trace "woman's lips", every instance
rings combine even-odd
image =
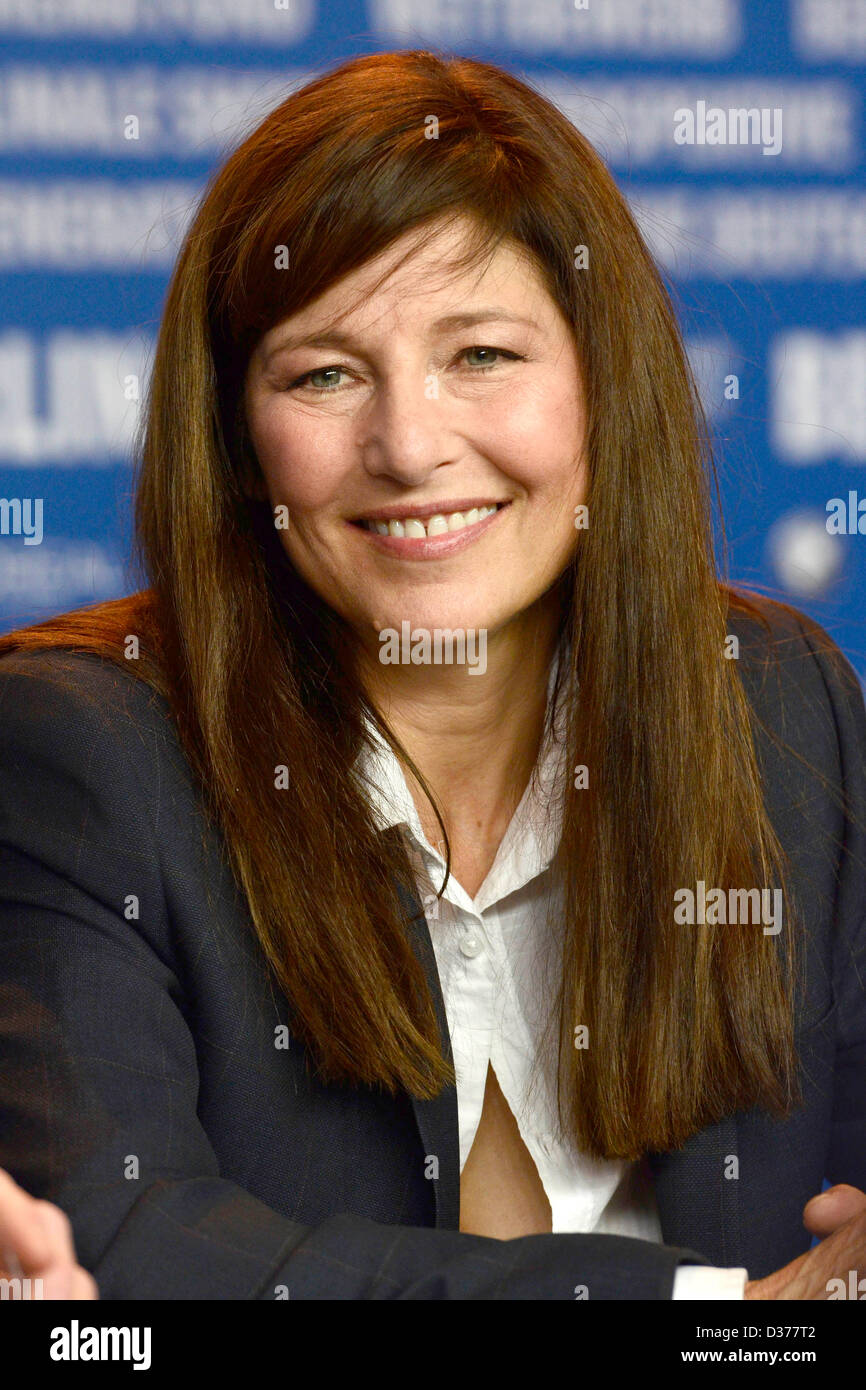
[[[433,536],[413,537],[382,535],[352,522],[348,523],[358,535],[383,553],[402,559],[425,560],[449,557],[468,547],[496,522],[508,509],[510,502],[506,502],[493,513],[473,524],[456,531]]]

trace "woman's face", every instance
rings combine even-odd
[[[372,291],[373,281],[418,238],[413,232],[265,334],[252,356],[244,389],[248,426],[263,476],[263,493],[289,522],[277,531],[294,566],[317,593],[355,627],[367,647],[374,648],[381,628],[486,630],[488,642],[537,601],[562,573],[575,544],[575,507],[585,497],[584,406],[578,356],[568,325],[521,248],[502,244],[483,270],[448,274],[448,256],[462,247],[466,227],[441,225],[437,237]]]

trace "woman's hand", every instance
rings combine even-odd
[[[99,1297],[97,1286],[91,1275],[79,1266],[76,1259],[70,1221],[62,1210],[50,1202],[34,1199],[18,1185],[6,1171],[0,1168],[0,1279],[22,1281],[16,1296],[20,1298],[55,1300],[93,1300]]]
[[[850,1274],[854,1270],[858,1298],[866,1296],[866,1192],[845,1184],[840,1184],[811,1199],[804,1209],[804,1226],[815,1235],[821,1237],[821,1243],[764,1279],[747,1282],[745,1299],[824,1300],[829,1298],[828,1284],[831,1279],[842,1279],[848,1296]],[[864,1280],[863,1289],[859,1292],[859,1281]]]

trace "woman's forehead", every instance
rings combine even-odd
[[[453,237],[418,246],[411,257],[406,260],[402,242],[383,255],[351,272],[303,308],[279,320],[262,337],[266,348],[295,346],[310,336],[327,335],[334,344],[353,334],[375,331],[376,325],[387,318],[389,327],[397,320],[409,320],[413,315],[442,326],[443,330],[462,326],[460,319],[520,318],[520,309],[535,305],[535,323],[540,316],[538,301],[550,297],[526,250],[515,243],[502,242],[468,263],[463,253],[466,239]]]

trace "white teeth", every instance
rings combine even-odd
[[[427,519],[426,523],[417,518],[409,517],[402,520],[382,521],[366,521],[362,523],[365,528],[382,535],[413,538],[420,538],[457,531],[476,523],[497,510],[496,503],[478,508],[472,508],[465,513],[436,514]]]

